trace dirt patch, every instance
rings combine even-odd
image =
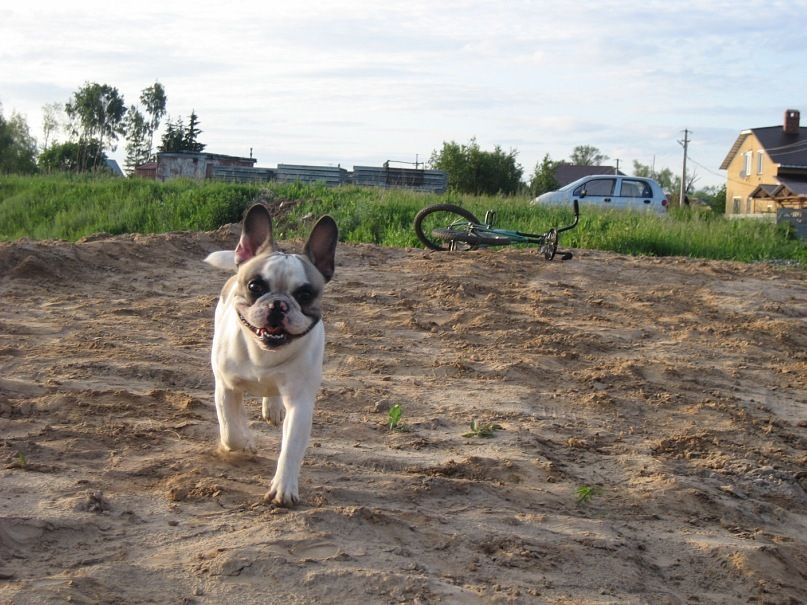
[[[547,263],[529,249],[446,253],[342,245],[326,301],[327,360],[312,438],[301,476],[301,506],[279,510],[262,500],[275,467],[280,434],[260,419],[260,402],[248,400],[259,450],[255,456],[222,455],[218,450],[209,355],[213,310],[225,275],[202,264],[205,254],[234,244],[237,231],[228,227],[215,232],[90,238],[78,244],[25,241],[0,246],[0,602],[371,603],[802,603],[807,592],[807,285],[804,272],[778,267],[680,259],[637,258],[580,250],[572,261]],[[387,412],[396,402],[404,408],[401,432],[387,429]],[[489,437],[468,436],[473,419],[502,427]]]

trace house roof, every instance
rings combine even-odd
[[[257,158],[249,158],[219,154],[210,153],[202,151],[204,152],[160,152],[157,154],[158,158],[162,157],[171,158],[169,157],[178,158],[186,157],[193,158],[199,158],[203,157],[209,160],[230,161],[235,160],[243,162],[248,162],[254,164],[257,162]]]
[[[586,176],[597,175],[625,175],[612,166],[603,166],[560,164],[556,168],[554,176],[559,188]]]
[[[779,190],[781,190],[782,186],[778,184],[759,184],[749,195],[749,197],[754,198],[763,198],[774,197]]]
[[[791,191],[795,195],[807,195],[807,177],[785,176],[786,177],[779,176],[778,179],[782,185]]]
[[[783,166],[800,167],[807,167],[807,127],[800,127],[797,134],[786,134],[782,125],[759,128],[742,131],[731,148],[720,167],[723,171],[727,169],[748,136],[755,135],[763,148],[773,162]]]

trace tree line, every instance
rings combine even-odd
[[[182,117],[167,120],[160,144],[155,151],[154,139],[166,116],[167,98],[165,88],[158,81],[142,90],[137,102],[128,106],[119,90],[111,85],[87,82],[75,92],[65,104],[54,103],[43,106],[44,147],[40,150],[23,117],[15,113],[5,120],[0,103],[0,173],[33,173],[39,171],[92,171],[106,168],[107,151],[116,149],[120,137],[124,138],[126,147],[124,168],[131,175],[139,165],[155,160],[156,152],[201,152],[206,146],[198,140],[202,132],[197,114],[192,109],[187,125]],[[447,172],[449,189],[457,192],[478,195],[538,195],[558,188],[555,173],[561,164],[584,165],[601,165],[610,158],[592,145],[577,145],[567,160],[553,161],[548,153],[536,165],[525,182],[523,167],[517,162],[518,150],[512,149],[506,152],[498,144],[491,152],[481,149],[476,139],[472,137],[468,143],[446,142],[431,154],[430,166]],[[658,170],[634,160],[633,175],[655,178],[664,190],[677,197],[682,179],[668,168]],[[684,190],[721,209],[725,199],[725,188],[708,187],[695,191],[697,175],[688,172]],[[66,140],[58,141],[60,131],[66,135]]]
[[[87,82],[73,93],[64,104],[53,103],[43,106],[43,124],[44,145],[40,150],[24,118],[15,112],[6,120],[0,107],[0,174],[31,174],[40,171],[61,171],[82,172],[106,170],[107,151],[116,151],[120,138],[124,139],[126,152],[124,166],[128,173],[133,174],[135,167],[154,160],[157,152],[202,151],[206,146],[198,140],[202,132],[197,114],[192,109],[187,126],[181,116],[173,120],[169,119],[160,143],[155,150],[154,139],[166,115],[167,97],[163,85],[158,82],[142,90],[137,102],[128,106],[118,89],[107,84]],[[64,141],[58,139],[60,133],[65,135]]]
[[[567,160],[553,161],[548,153],[536,164],[527,181],[522,180],[523,168],[517,161],[518,150],[511,150],[506,153],[497,145],[492,151],[482,151],[474,137],[468,144],[459,144],[453,141],[444,143],[440,149],[433,152],[430,159],[431,167],[447,172],[449,189],[465,194],[510,195],[517,194],[535,196],[558,189],[559,185],[555,177],[558,167],[565,164],[570,165],[600,166],[610,158],[593,145],[579,145],[575,147]],[[633,175],[655,179],[665,191],[676,199],[681,187],[681,177],[668,168],[656,171],[652,166],[633,160]],[[698,177],[696,173],[688,171],[684,192],[691,196],[696,196],[717,211],[722,212],[725,204],[725,186],[708,186],[697,190],[695,186]]]

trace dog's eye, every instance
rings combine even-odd
[[[315,298],[315,294],[313,290],[308,286],[303,286],[294,291],[294,296],[300,305],[305,305],[310,303]]]
[[[268,291],[268,285],[261,279],[252,279],[248,284],[248,288],[251,293],[260,296],[264,294]]]

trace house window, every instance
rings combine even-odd
[[[744,153],[744,166],[742,171],[741,176],[746,177],[751,176],[752,158],[753,152],[749,151]]]
[[[737,196],[732,198],[733,204],[733,214],[740,214],[741,197]]]
[[[763,164],[764,152],[760,149],[757,153],[757,174],[761,175],[763,172]]]

